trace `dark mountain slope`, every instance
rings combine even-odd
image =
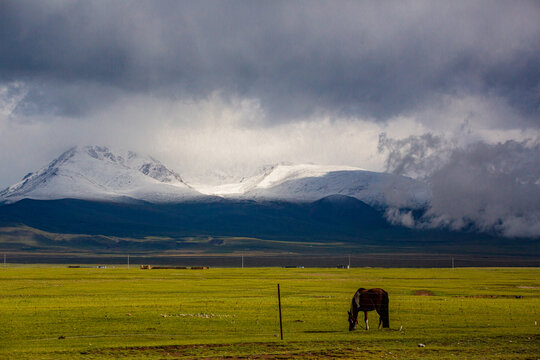
[[[128,202],[99,202],[69,199],[44,201],[34,200],[23,200],[16,203],[0,206],[0,225],[4,226],[21,224],[51,232],[62,233],[141,237],[154,235],[173,236],[211,235],[230,236],[246,236],[277,239],[306,240],[335,240],[356,241],[361,238],[377,240],[384,231],[399,232],[408,232],[408,230],[389,226],[384,220],[379,212],[359,200],[344,196],[333,196],[311,203],[265,202],[220,200],[203,202],[189,202],[173,204],[154,204],[140,201]]]
[[[454,232],[443,230],[416,230],[389,225],[384,219],[381,213],[358,199],[340,195],[334,195],[309,203],[295,203],[272,201],[264,202],[215,199],[210,200],[178,203],[156,204],[135,200],[119,202],[102,202],[70,199],[41,201],[27,199],[15,203],[0,205],[0,228],[26,226],[54,234],[71,234],[64,243],[59,243],[55,237],[47,239],[41,235],[33,237],[38,243],[28,247],[28,251],[49,246],[63,246],[64,250],[106,251],[110,249],[167,250],[193,246],[183,240],[188,237],[240,237],[287,241],[291,241],[291,245],[279,244],[281,251],[293,250],[295,246],[292,242],[312,242],[327,243],[329,247],[338,242],[361,251],[372,249],[395,252],[417,252],[494,254],[518,254],[537,257],[539,252],[536,243],[529,239],[511,239],[473,232]],[[15,250],[22,247],[13,242],[0,240],[2,248]],[[261,242],[243,246],[256,251]],[[149,241],[144,237],[164,237],[168,239]],[[204,251],[215,251],[200,245],[198,249]],[[9,234],[17,234],[12,229]]]

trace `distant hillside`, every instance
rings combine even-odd
[[[151,251],[190,250],[202,252],[230,252],[239,250],[306,253],[372,252],[374,251],[450,253],[540,255],[535,241],[530,239],[510,239],[494,237],[485,234],[428,230],[415,230],[391,225],[386,222],[379,211],[352,197],[335,195],[310,203],[268,202],[220,200],[154,204],[140,201],[122,202],[89,201],[76,199],[50,200],[24,200],[14,203],[0,206],[0,249],[28,251],[50,250],[67,252],[72,251],[110,252],[130,250],[140,252]]]
[[[16,203],[0,206],[0,224],[6,225],[23,224],[36,228],[52,232],[142,237],[152,235],[171,235],[175,236],[208,235],[249,236],[282,239],[306,240],[315,239],[341,239],[352,241],[367,238],[375,239],[390,231],[406,231],[389,226],[379,212],[355,198],[333,196],[309,203],[267,202],[220,200],[155,204],[140,201],[136,202],[119,202],[89,201],[74,199],[52,200],[46,201],[25,199]]]
[[[221,250],[234,251],[240,247],[264,251],[278,248],[282,251],[311,251],[308,245],[292,245],[300,243],[334,244],[334,248],[316,245],[317,251],[333,252],[345,247],[407,251],[459,251],[539,254],[533,239],[503,239],[489,234],[470,231],[423,230],[391,225],[385,218],[385,210],[401,210],[419,219],[429,205],[430,195],[426,185],[410,178],[349,167],[283,163],[261,169],[260,173],[233,183],[217,185],[192,185],[154,158],[132,152],[113,151],[107,147],[89,146],[71,148],[42,169],[27,175],[19,182],[0,192],[0,230],[0,249],[31,251],[41,249],[100,251],[127,248],[152,251],[189,248],[204,252],[215,248],[216,242],[185,242],[185,238],[208,239],[258,239],[250,245],[250,240],[230,241]],[[279,246],[260,241],[282,241]]]

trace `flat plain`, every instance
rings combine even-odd
[[[235,268],[144,270],[135,267],[71,268],[64,266],[24,265],[0,269],[0,359],[194,359],[278,359],[297,358],[320,359],[351,358],[378,359],[384,358],[417,359],[536,359],[540,358],[540,268],[383,269],[379,268],[330,269],[326,268]],[[352,296],[359,287],[382,287],[390,293],[390,330],[377,330],[377,313],[370,313],[370,331],[364,331],[362,321],[357,331],[348,332],[347,314]],[[277,291],[278,282],[281,289],[284,340],[280,339]]]

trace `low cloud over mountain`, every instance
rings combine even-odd
[[[466,146],[451,148],[446,140],[428,134],[399,141],[393,141],[382,136],[381,149],[390,148],[387,164],[390,170],[399,173],[407,171],[422,171],[431,188],[432,198],[427,212],[420,218],[415,220],[410,212],[393,209],[387,211],[387,218],[395,223],[400,223],[412,227],[447,227],[453,229],[474,229],[499,233],[509,236],[540,237],[540,142],[531,140],[522,142],[510,141],[494,144],[478,142]]]

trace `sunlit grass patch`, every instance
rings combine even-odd
[[[161,359],[205,357],[260,358],[300,357],[311,358],[349,358],[357,356],[372,358],[532,358],[538,355],[540,326],[540,270],[534,269],[305,269],[266,268],[262,269],[211,269],[202,271],[178,270],[101,269],[52,267],[17,267],[0,271],[0,311],[4,325],[0,329],[0,358],[24,359],[119,358],[151,358]],[[390,330],[363,330],[362,321],[357,331],[348,332],[347,313],[352,296],[358,287],[383,287],[390,295]],[[284,341],[279,340],[279,321],[277,309],[277,282],[281,287],[283,313]],[[378,323],[378,316],[372,311],[369,324]]]

